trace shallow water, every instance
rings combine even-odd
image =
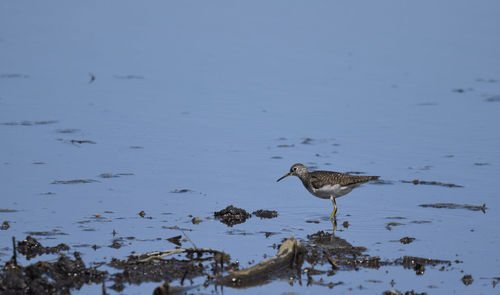
[[[382,259],[394,259],[406,255],[463,261],[444,273],[429,267],[423,275],[396,267],[340,272],[324,280],[344,283],[333,288],[354,293],[372,294],[393,288],[404,291],[451,293],[493,293],[492,278],[500,276],[498,216],[500,159],[499,113],[500,69],[498,3],[458,1],[406,3],[395,1],[367,2],[360,6],[353,3],[254,2],[139,3],[135,1],[60,3],[8,2],[0,3],[0,166],[0,209],[11,209],[17,212],[0,212],[0,222],[9,221],[10,229],[0,231],[0,260],[3,264],[11,255],[11,236],[21,240],[31,232],[50,232],[36,236],[45,245],[67,244],[81,252],[86,263],[175,247],[165,239],[182,233],[165,227],[179,226],[197,246],[222,250],[245,266],[277,253],[271,246],[290,236],[301,239],[320,230],[332,230],[328,219],[332,204],[309,195],[296,178],[276,182],[296,161],[323,170],[356,171],[379,176],[392,185],[367,184],[337,200],[339,224],[336,235]],[[278,218],[266,220],[255,217],[230,228],[213,218],[213,213],[231,204],[251,212],[258,209],[278,210]],[[332,291],[322,286],[290,286],[285,282],[276,281],[264,286],[245,290],[224,289],[224,293],[326,293]],[[486,204],[486,213],[461,209],[422,208],[417,205],[430,203]],[[455,188],[400,182],[415,179],[463,185]],[[151,292],[158,284],[151,283],[125,288],[127,294]],[[106,247],[121,236],[125,241],[120,249]],[[471,274],[475,281],[467,287],[460,280],[464,274]],[[417,239],[406,246],[396,241],[407,235]],[[54,181],[95,180],[88,183],[58,184]],[[388,222],[403,223],[387,230]],[[102,178],[101,173],[125,174]],[[192,216],[204,221],[194,226]],[[88,285],[80,293],[92,292]],[[265,232],[277,233],[266,238]]]

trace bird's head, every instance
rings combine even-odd
[[[302,164],[301,163],[297,163],[297,164],[292,165],[289,172],[277,180],[277,182],[289,176],[296,176],[300,177],[306,175],[308,172],[307,168]]]

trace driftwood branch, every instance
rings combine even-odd
[[[183,253],[208,253],[212,254],[221,253],[220,251],[208,248],[183,248],[179,249],[174,249],[170,250],[160,251],[151,252],[143,254],[137,254],[131,256],[138,258],[138,262],[147,262],[153,260],[158,260],[171,255]]]
[[[277,255],[265,260],[250,268],[232,272],[228,275],[222,278],[222,284],[228,286],[238,288],[246,288],[255,285],[261,284],[267,277],[272,275],[272,273],[282,269],[285,267],[291,267],[295,265],[301,265],[301,257],[303,257],[304,248],[301,243],[293,238],[285,240],[279,249]]]

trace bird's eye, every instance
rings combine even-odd
[[[297,167],[295,167],[294,166],[293,171],[296,171],[297,169]]]

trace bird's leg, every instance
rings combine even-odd
[[[329,219],[332,220],[332,219],[336,219],[337,206],[336,203],[335,198],[331,197],[330,198],[334,207],[334,209]]]
[[[337,228],[337,221],[338,220],[334,219],[329,220],[332,222],[333,229],[332,234],[333,237],[335,234],[335,232]]]

